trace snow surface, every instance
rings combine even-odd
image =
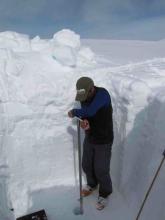
[[[28,36],[8,31],[0,33],[0,170],[0,220],[12,220],[18,217],[45,208],[49,220],[99,219],[110,220],[135,219],[145,193],[162,158],[162,153],[165,147],[165,116],[165,41],[151,42],[135,41],[89,40],[81,40],[79,35],[70,30],[65,29],[54,34],[53,38],[48,40],[40,39],[39,35],[32,39]],[[72,211],[78,204],[78,165],[76,120],[71,121],[67,116],[67,111],[79,103],[74,103],[75,93],[75,84],[78,78],[85,75],[92,77],[97,85],[108,89],[112,98],[114,112],[113,116],[115,137],[111,165],[111,173],[115,192],[109,197],[109,204],[103,212],[96,211],[95,204],[97,193],[88,198],[84,198],[84,216],[75,216]],[[165,177],[165,166],[163,166],[156,182],[144,208],[141,218],[145,220],[165,220],[165,199],[164,195]]]

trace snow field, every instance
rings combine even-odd
[[[130,49],[134,42],[113,42],[113,48],[111,42],[107,43],[105,54],[109,60],[95,53],[90,48],[83,45],[78,35],[69,30],[62,30],[54,35],[51,40],[43,40],[38,37],[30,40],[28,36],[10,32],[4,32],[0,34],[0,122],[0,197],[0,212],[4,216],[2,220],[10,220],[35,210],[45,208],[50,220],[57,219],[98,219],[102,216],[105,220],[110,218],[115,220],[135,218],[138,209],[148,186],[161,160],[165,139],[164,134],[165,122],[164,118],[165,106],[165,74],[165,59],[162,54],[165,46],[162,42],[155,43],[156,53],[161,55],[157,57],[150,57],[145,49],[146,47],[152,49],[153,45],[150,45],[146,42],[139,42],[134,47],[140,46],[143,55],[141,59]],[[74,106],[75,84],[78,78],[83,75],[92,77],[97,85],[108,89],[112,98],[115,136],[111,166],[111,170],[114,187],[114,193],[110,199],[110,204],[103,213],[98,213],[94,206],[97,195],[96,193],[84,201],[85,215],[77,217],[73,215],[72,210],[78,203],[78,173],[76,123],[67,117],[67,112]],[[165,215],[164,209],[165,201],[162,193],[165,180],[162,170],[143,214],[143,219],[149,220],[163,220]],[[115,51],[114,44],[118,48],[118,43],[129,48],[125,57],[117,57],[121,50]],[[88,41],[94,48],[103,53],[102,45],[94,41]],[[134,62],[130,60],[131,54],[134,58]],[[14,212],[10,212],[10,208],[14,208]]]

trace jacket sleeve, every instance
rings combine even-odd
[[[110,104],[111,101],[110,96],[106,90],[101,90],[97,92],[93,100],[89,105],[90,106],[84,106],[80,109],[73,109],[72,112],[73,116],[81,117],[85,118],[86,117],[91,117],[95,115],[98,110],[102,107],[107,105]]]

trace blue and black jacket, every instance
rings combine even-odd
[[[96,144],[106,144],[113,143],[113,124],[112,115],[113,111],[111,102],[111,98],[107,90],[103,88],[95,86],[95,93],[92,99],[88,101],[84,102],[81,103],[81,109],[73,109],[72,112],[74,116],[81,117],[82,119],[86,119],[88,120],[90,125],[90,129],[86,131],[86,137],[88,138],[89,142]]]

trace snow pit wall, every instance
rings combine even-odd
[[[87,58],[79,49],[79,44],[74,45],[67,41],[66,47],[71,47],[77,55],[68,53],[68,58],[66,63],[66,58],[52,59],[52,52],[51,48],[55,49],[55,44],[44,40],[44,47],[40,39],[36,39],[33,45],[35,44],[36,51],[31,50],[23,54],[9,49],[3,49],[4,56],[1,60],[0,90],[1,98],[0,116],[1,126],[1,167],[0,172],[5,174],[5,181],[3,175],[0,175],[1,181],[1,192],[3,199],[0,204],[4,216],[10,216],[10,208],[14,208],[15,217],[23,215],[34,205],[31,196],[37,190],[41,190],[49,187],[65,185],[75,185],[76,180],[76,176],[73,151],[73,145],[76,141],[76,131],[75,126],[68,119],[66,115],[68,109],[74,105],[70,101],[74,99],[76,79],[85,73],[95,79],[96,83],[106,87],[112,95],[112,99],[114,111],[114,125],[115,137],[111,169],[114,184],[123,196],[128,205],[132,207],[133,212],[132,215],[135,215],[145,192],[159,163],[163,149],[162,145],[165,141],[163,132],[165,127],[164,119],[164,91],[159,91],[159,96],[162,99],[157,99],[157,94],[150,98],[151,91],[146,84],[140,82],[136,79],[131,79],[126,75],[117,75],[118,70],[107,74],[108,69],[104,69],[102,73],[98,70],[95,62],[92,63],[93,66],[88,66],[88,61],[92,62],[93,57],[89,52]],[[164,215],[162,190],[165,179],[161,176],[161,180],[157,186],[156,191],[150,201],[157,200],[154,209],[152,203],[148,205],[148,210],[151,209],[153,213],[150,219],[157,219],[155,210],[159,210],[160,217]],[[89,73],[88,68],[96,69]],[[138,69],[143,69],[143,63]],[[60,44],[64,42],[60,40]],[[78,68],[74,71],[74,67]]]

